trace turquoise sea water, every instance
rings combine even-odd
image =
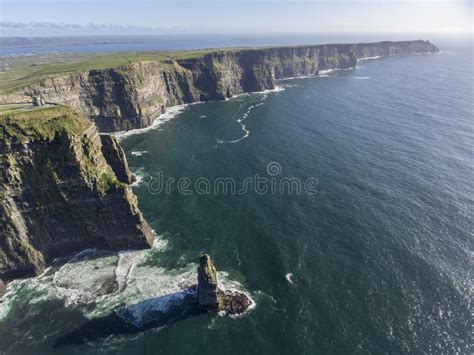
[[[135,253],[81,259],[37,278],[19,283],[0,308],[0,350],[19,353],[221,354],[412,353],[468,353],[471,340],[472,267],[474,206],[473,111],[473,59],[471,50],[455,49],[428,56],[395,57],[361,62],[356,70],[336,72],[324,76],[278,82],[279,90],[236,97],[226,101],[187,106],[160,127],[121,139],[132,169],[141,179],[134,188],[142,212],[160,237],[157,247],[142,258]],[[115,322],[97,323],[90,320],[106,318],[111,308],[124,304],[132,305],[122,319],[142,324],[170,295],[177,296],[176,279],[192,283],[197,257],[204,250],[213,256],[227,283],[246,289],[257,304],[255,310],[238,319],[202,314],[138,331],[125,330]],[[263,193],[251,188],[245,194],[199,193],[196,188],[197,179],[233,178],[239,188],[245,178],[257,175],[270,178],[317,179],[317,193]],[[94,266],[118,275],[117,266],[133,265],[119,297],[102,297],[96,304],[97,290],[90,279]],[[157,191],[158,180],[190,178],[190,193],[180,193],[175,185],[171,192]],[[94,334],[82,333],[56,347],[58,340],[74,332],[82,324]],[[156,302],[148,303],[146,295],[155,297]],[[266,171],[270,162],[276,170]]]

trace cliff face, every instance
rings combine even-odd
[[[107,162],[101,150],[109,150],[109,160],[113,157],[114,147],[103,146],[97,130],[91,121],[63,107],[50,107],[0,116],[0,174],[2,181],[0,189],[0,278],[9,279],[41,272],[49,261],[88,248],[117,249],[140,248],[148,247],[153,242],[153,233],[138,210],[136,198],[128,186],[116,177],[128,169],[119,162],[124,162],[121,156],[115,158],[115,172]]]
[[[387,41],[375,43],[367,43],[351,44],[351,50],[358,59],[377,57],[418,54],[435,53],[439,52],[439,49],[434,45],[428,41],[417,40],[419,41],[405,41],[393,42]]]
[[[386,42],[359,44],[347,44],[218,51],[210,53],[202,57],[173,61],[139,62],[115,69],[97,70],[45,79],[37,84],[26,87],[22,93],[12,96],[8,100],[37,100],[68,105],[81,112],[95,122],[100,131],[107,132],[146,127],[169,106],[200,101],[217,100],[243,93],[273,89],[277,79],[309,75],[314,75],[323,70],[353,68],[359,58],[437,52],[438,48],[426,41],[410,41],[406,42]]]
[[[117,141],[115,137],[107,134],[105,135],[101,135],[100,138],[102,147],[101,150],[104,157],[107,162],[115,173],[117,179],[121,182],[127,184],[132,184],[136,180],[135,178],[129,169],[127,159],[124,152],[122,148]]]

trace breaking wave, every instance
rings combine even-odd
[[[217,142],[219,144],[233,144],[237,143],[246,138],[250,135],[250,131],[247,127],[242,121],[246,120],[252,110],[264,104],[261,101],[260,103],[253,105],[249,106],[247,110],[243,115],[241,118],[237,119],[237,121],[240,125],[242,130],[244,131],[244,135],[236,140],[232,140],[226,141],[218,139]]]
[[[158,265],[156,261],[167,248],[167,240],[157,237],[151,249],[135,251],[122,251],[115,253],[93,249],[87,249],[65,260],[59,260],[59,265],[53,265],[38,277],[10,282],[8,291],[0,304],[0,321],[7,319],[13,307],[18,308],[18,302],[26,302],[30,307],[36,303],[40,308],[43,301],[61,300],[66,308],[78,310],[88,319],[95,319],[108,316],[114,312],[126,322],[139,327],[144,326],[153,321],[157,314],[164,314],[171,309],[180,307],[185,298],[196,294],[197,272],[197,264],[189,263],[180,268],[170,269]],[[247,295],[252,301],[252,310],[256,304],[241,284],[229,278],[227,272],[218,272],[220,287],[225,290],[237,290]]]
[[[151,125],[145,128],[134,129],[127,131],[122,131],[113,133],[115,137],[119,140],[132,135],[141,134],[145,132],[159,128],[161,125],[175,117],[182,112],[189,106],[193,104],[185,104],[169,107],[165,113],[158,116]]]

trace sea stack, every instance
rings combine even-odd
[[[201,307],[207,310],[223,310],[223,302],[221,294],[219,291],[217,281],[217,273],[213,261],[209,255],[203,254],[199,259],[198,276],[198,302]]]
[[[201,308],[208,311],[223,311],[230,315],[240,315],[246,313],[254,304],[250,297],[243,293],[236,290],[231,290],[221,289],[218,287],[217,274],[213,261],[209,255],[204,254],[199,258],[198,277],[198,303]]]

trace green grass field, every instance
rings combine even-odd
[[[176,51],[125,52],[101,54],[43,54],[31,56],[26,56],[14,58],[0,58],[0,95],[14,92],[26,86],[37,82],[45,78],[52,77],[63,74],[119,67],[136,62],[145,61],[178,60],[202,57],[207,54],[218,51],[222,51],[257,50],[265,48],[279,48],[276,46],[266,46],[262,47],[220,48],[196,50]],[[296,48],[306,46],[291,46]]]
[[[216,51],[214,48],[207,50],[202,50],[171,52],[151,52],[129,53],[93,54],[66,55],[62,57],[57,55],[45,56],[35,56],[9,59],[8,66],[9,69],[0,72],[0,94],[5,94],[13,92],[23,87],[45,78],[68,73],[81,72],[91,70],[96,70],[119,67],[132,63],[142,61],[159,61],[169,59],[175,60],[201,57],[208,53]]]

